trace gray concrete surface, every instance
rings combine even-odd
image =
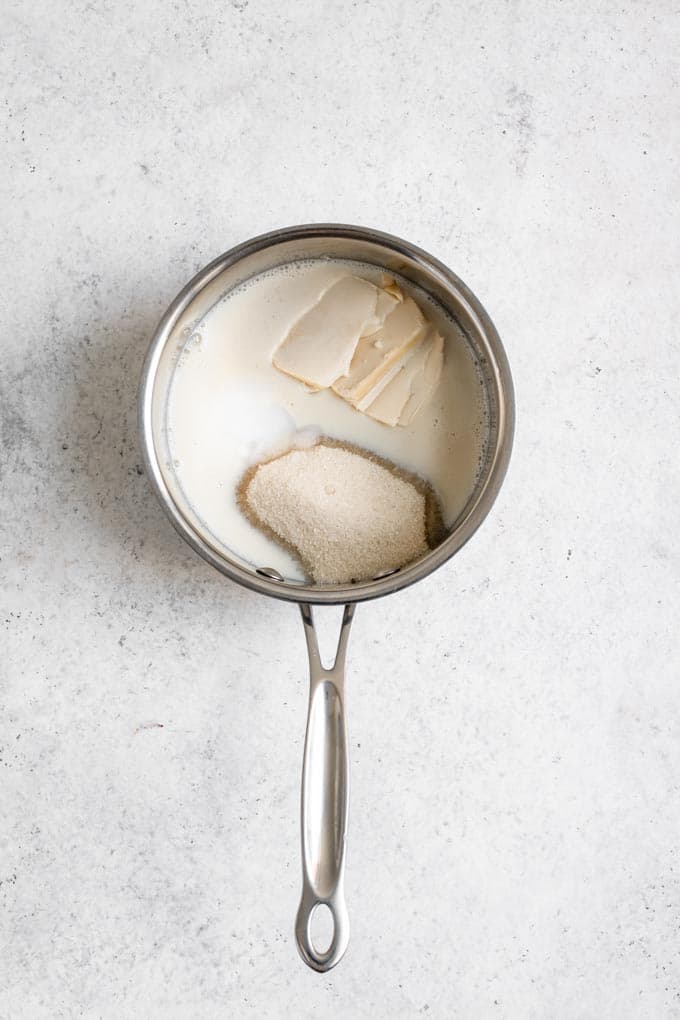
[[[343,3],[64,3],[35,6],[4,0],[1,62],[3,142],[2,395],[0,897],[0,1015],[4,1018],[471,1018],[639,1020],[680,1017],[679,702],[678,390],[680,301],[678,12],[671,2]],[[445,260],[476,291],[498,324],[515,373],[519,413],[515,455],[506,485],[490,520],[456,560],[416,588],[358,610],[350,654],[349,700],[353,775],[347,891],[353,926],[351,950],[336,972],[320,978],[299,963],[291,933],[299,889],[298,790],[306,699],[304,645],[297,611],[231,586],[195,557],[167,525],[140,470],[134,394],[149,332],[167,303],[196,269],[236,242],[278,225],[321,220],[356,222],[404,235]]]

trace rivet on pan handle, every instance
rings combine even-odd
[[[295,927],[297,945],[304,962],[316,971],[326,972],[336,965],[345,953],[349,939],[349,920],[344,898],[344,871],[349,789],[349,754],[343,699],[346,650],[354,609],[353,605],[345,605],[336,656],[333,666],[327,669],[322,666],[311,606],[305,603],[301,607],[310,665],[310,695],[302,774],[301,822],[303,886]],[[333,923],[333,935],[329,946],[323,953],[314,947],[311,935],[311,919],[315,908],[322,905],[329,908]]]

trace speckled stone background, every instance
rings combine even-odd
[[[3,1018],[434,1018],[588,1020],[680,1017],[679,444],[679,21],[675,3],[549,2],[232,3],[5,3],[3,7],[2,315],[2,644],[0,814],[0,1014]],[[454,561],[414,589],[359,609],[350,654],[352,797],[347,889],[354,933],[346,959],[330,976],[317,976],[300,964],[291,933],[299,890],[298,791],[306,700],[305,646],[296,610],[230,585],[195,557],[168,526],[140,470],[134,396],[148,336],[164,307],[195,270],[234,243],[275,226],[321,219],[372,225],[411,238],[450,264],[480,296],[500,328],[515,374],[519,415],[514,458],[505,488],[485,527]]]

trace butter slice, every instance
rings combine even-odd
[[[396,306],[404,300],[404,294],[402,290],[393,278],[384,272],[381,276],[374,320],[367,324],[363,335],[370,335],[382,326],[385,319]]]
[[[377,331],[360,339],[347,374],[335,382],[333,389],[341,397],[356,406],[375,388],[391,369],[419,340],[425,332],[426,324],[420,309],[411,298],[407,298],[393,309]]]
[[[383,290],[395,297],[396,300],[400,302],[404,300],[404,294],[401,288],[389,274],[382,273],[381,278],[380,285]]]
[[[382,387],[376,397],[363,409],[367,415],[387,425],[408,425],[418,411],[432,396],[439,382],[443,364],[443,337],[432,328],[414,351],[409,351],[399,363],[388,382]]]
[[[400,299],[383,289],[378,289],[377,301],[374,316],[366,323],[362,335],[367,336],[372,334],[382,326],[386,318],[400,302]]]
[[[355,276],[346,276],[333,283],[310,308],[297,320],[274,353],[273,364],[283,372],[301,380],[316,389],[326,388],[348,371],[360,337],[375,315],[379,290],[370,282]]]

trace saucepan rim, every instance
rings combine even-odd
[[[143,368],[139,392],[139,429],[142,455],[147,473],[157,497],[174,527],[193,549],[222,574],[256,592],[291,602],[318,604],[344,604],[370,600],[403,589],[428,575],[457,553],[483,522],[496,499],[507,469],[513,441],[515,412],[513,384],[505,351],[494,325],[481,303],[460,278],[441,262],[422,249],[402,239],[378,230],[343,224],[306,224],[279,229],[252,238],[228,250],[198,272],[172,301],[153,333]],[[475,341],[483,347],[487,380],[494,386],[495,420],[493,448],[488,451],[485,477],[463,516],[444,540],[422,557],[393,574],[376,580],[348,585],[309,585],[277,580],[247,568],[211,544],[182,512],[165,481],[154,437],[152,412],[156,375],[164,349],[180,316],[203,289],[225,270],[251,255],[283,243],[326,238],[330,240],[341,238],[380,246],[397,256],[406,257],[443,290],[449,292],[457,309],[462,305],[476,332]]]

